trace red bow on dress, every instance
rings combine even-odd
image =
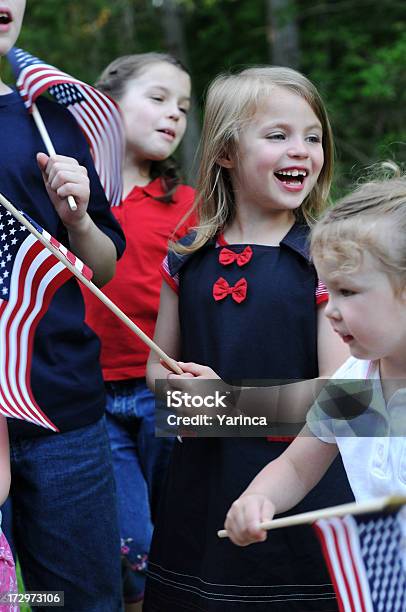
[[[213,285],[213,296],[216,301],[222,300],[227,297],[227,295],[231,294],[234,301],[240,303],[245,300],[247,291],[247,282],[245,278],[238,280],[234,286],[230,286],[228,282],[221,276]]]
[[[252,257],[253,253],[251,247],[247,246],[241,253],[236,253],[231,250],[227,248],[222,248],[219,255],[219,262],[223,265],[229,265],[236,261],[238,266],[243,266],[249,262]]]

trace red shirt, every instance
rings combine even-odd
[[[103,292],[150,337],[153,337],[158,310],[161,281],[160,267],[168,248],[168,241],[178,224],[193,204],[194,191],[190,186],[180,185],[173,196],[173,201],[169,203],[160,202],[153,198],[164,195],[159,177],[144,187],[134,187],[119,207],[112,207],[112,212],[121,225],[126,237],[127,245],[123,256],[117,263],[116,273],[112,281],[103,287]],[[101,339],[101,363],[105,380],[110,381],[144,377],[149,348],[103,304],[87,290],[83,289],[87,309],[86,322],[94,329]],[[191,215],[176,233],[175,239],[181,238],[196,222],[195,216]]]

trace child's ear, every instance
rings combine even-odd
[[[217,159],[217,164],[225,168],[229,169],[234,167],[234,162],[230,155],[225,153],[223,156]]]

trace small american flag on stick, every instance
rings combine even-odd
[[[31,390],[30,375],[34,334],[39,321],[46,311],[53,296],[57,289],[74,275],[53,253],[22,225],[15,219],[11,212],[0,207],[0,413],[5,416],[25,420],[58,432],[56,427],[44,414],[36,402]],[[20,214],[34,226],[38,232],[72,264],[84,278],[90,280],[92,271],[26,214],[20,211]]]
[[[56,240],[47,232],[21,211],[17,210],[11,202],[0,192],[0,204],[6,209],[7,213],[3,212],[1,214],[13,217],[15,221],[6,224],[13,225],[17,220],[23,227],[22,231],[29,230],[32,243],[36,240],[40,242],[43,248],[50,252],[53,257],[60,262],[63,268],[68,268],[68,275],[65,280],[73,275],[77,278],[151,349],[155,351],[162,360],[174,373],[181,374],[182,371],[177,362],[168,355],[154,342],[97,287],[91,282],[92,272],[85,264]],[[3,381],[0,361],[0,413],[2,404],[1,395]],[[13,282],[18,283],[19,274],[23,279],[23,270],[16,268],[15,273],[18,279]],[[29,382],[29,360],[25,365],[26,378]],[[7,263],[11,264],[8,254],[10,246],[5,247]],[[11,373],[11,378],[22,378],[17,371]],[[14,360],[11,367],[17,368],[20,364]],[[10,276],[8,269],[3,278],[7,280]],[[3,354],[0,336],[0,360]],[[0,261],[0,271],[7,264]],[[3,292],[3,299],[9,293],[9,289]],[[13,229],[11,241],[14,247],[14,233]],[[28,285],[26,295],[28,300],[30,289]],[[0,233],[0,246],[2,243],[3,237]],[[4,233],[4,241],[7,239],[8,234]],[[46,307],[43,308],[41,316],[45,313]],[[40,273],[36,281],[40,282]],[[52,295],[45,304],[48,305]],[[0,322],[2,313],[0,309]]]
[[[393,496],[372,499],[364,502],[345,504],[263,522],[261,528],[268,530],[290,527],[296,525],[311,524],[320,541],[325,559],[335,590],[340,612],[406,612],[406,496]],[[228,535],[226,530],[220,530],[217,535],[223,539]]]
[[[124,139],[122,119],[118,106],[111,98],[89,85],[69,75],[31,55],[19,48],[13,47],[7,56],[15,74],[17,87],[28,110],[32,111],[36,98],[48,89],[58,103],[64,106],[73,114],[84,134],[89,144],[93,156],[95,167],[110,204],[114,206],[120,205],[122,194],[122,180],[121,176],[124,147]]]
[[[402,532],[402,510],[397,509],[389,513],[369,514],[330,518],[317,521],[314,526],[322,546],[323,552],[333,583],[341,612],[406,612],[406,568],[404,564],[406,556],[404,536]]]

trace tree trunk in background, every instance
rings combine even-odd
[[[267,34],[270,50],[270,56],[271,62],[275,65],[286,66],[297,69],[300,64],[300,59],[299,36],[297,22],[295,18],[295,4],[294,0],[266,0],[267,4]]]
[[[189,68],[188,57],[182,21],[181,8],[176,0],[163,0],[160,8],[162,24],[167,51],[179,59]],[[191,107],[188,116],[188,126],[183,140],[181,146],[181,160],[183,172],[188,182],[194,185],[197,172],[198,161],[197,158],[197,151],[200,135],[200,125],[198,115],[198,109],[195,97],[192,92]],[[193,73],[191,76],[193,85]]]
[[[137,47],[136,24],[135,11],[135,3],[131,0],[120,0],[120,7],[122,7],[121,26],[120,46],[122,50],[122,55],[127,55],[133,53],[135,48]]]

